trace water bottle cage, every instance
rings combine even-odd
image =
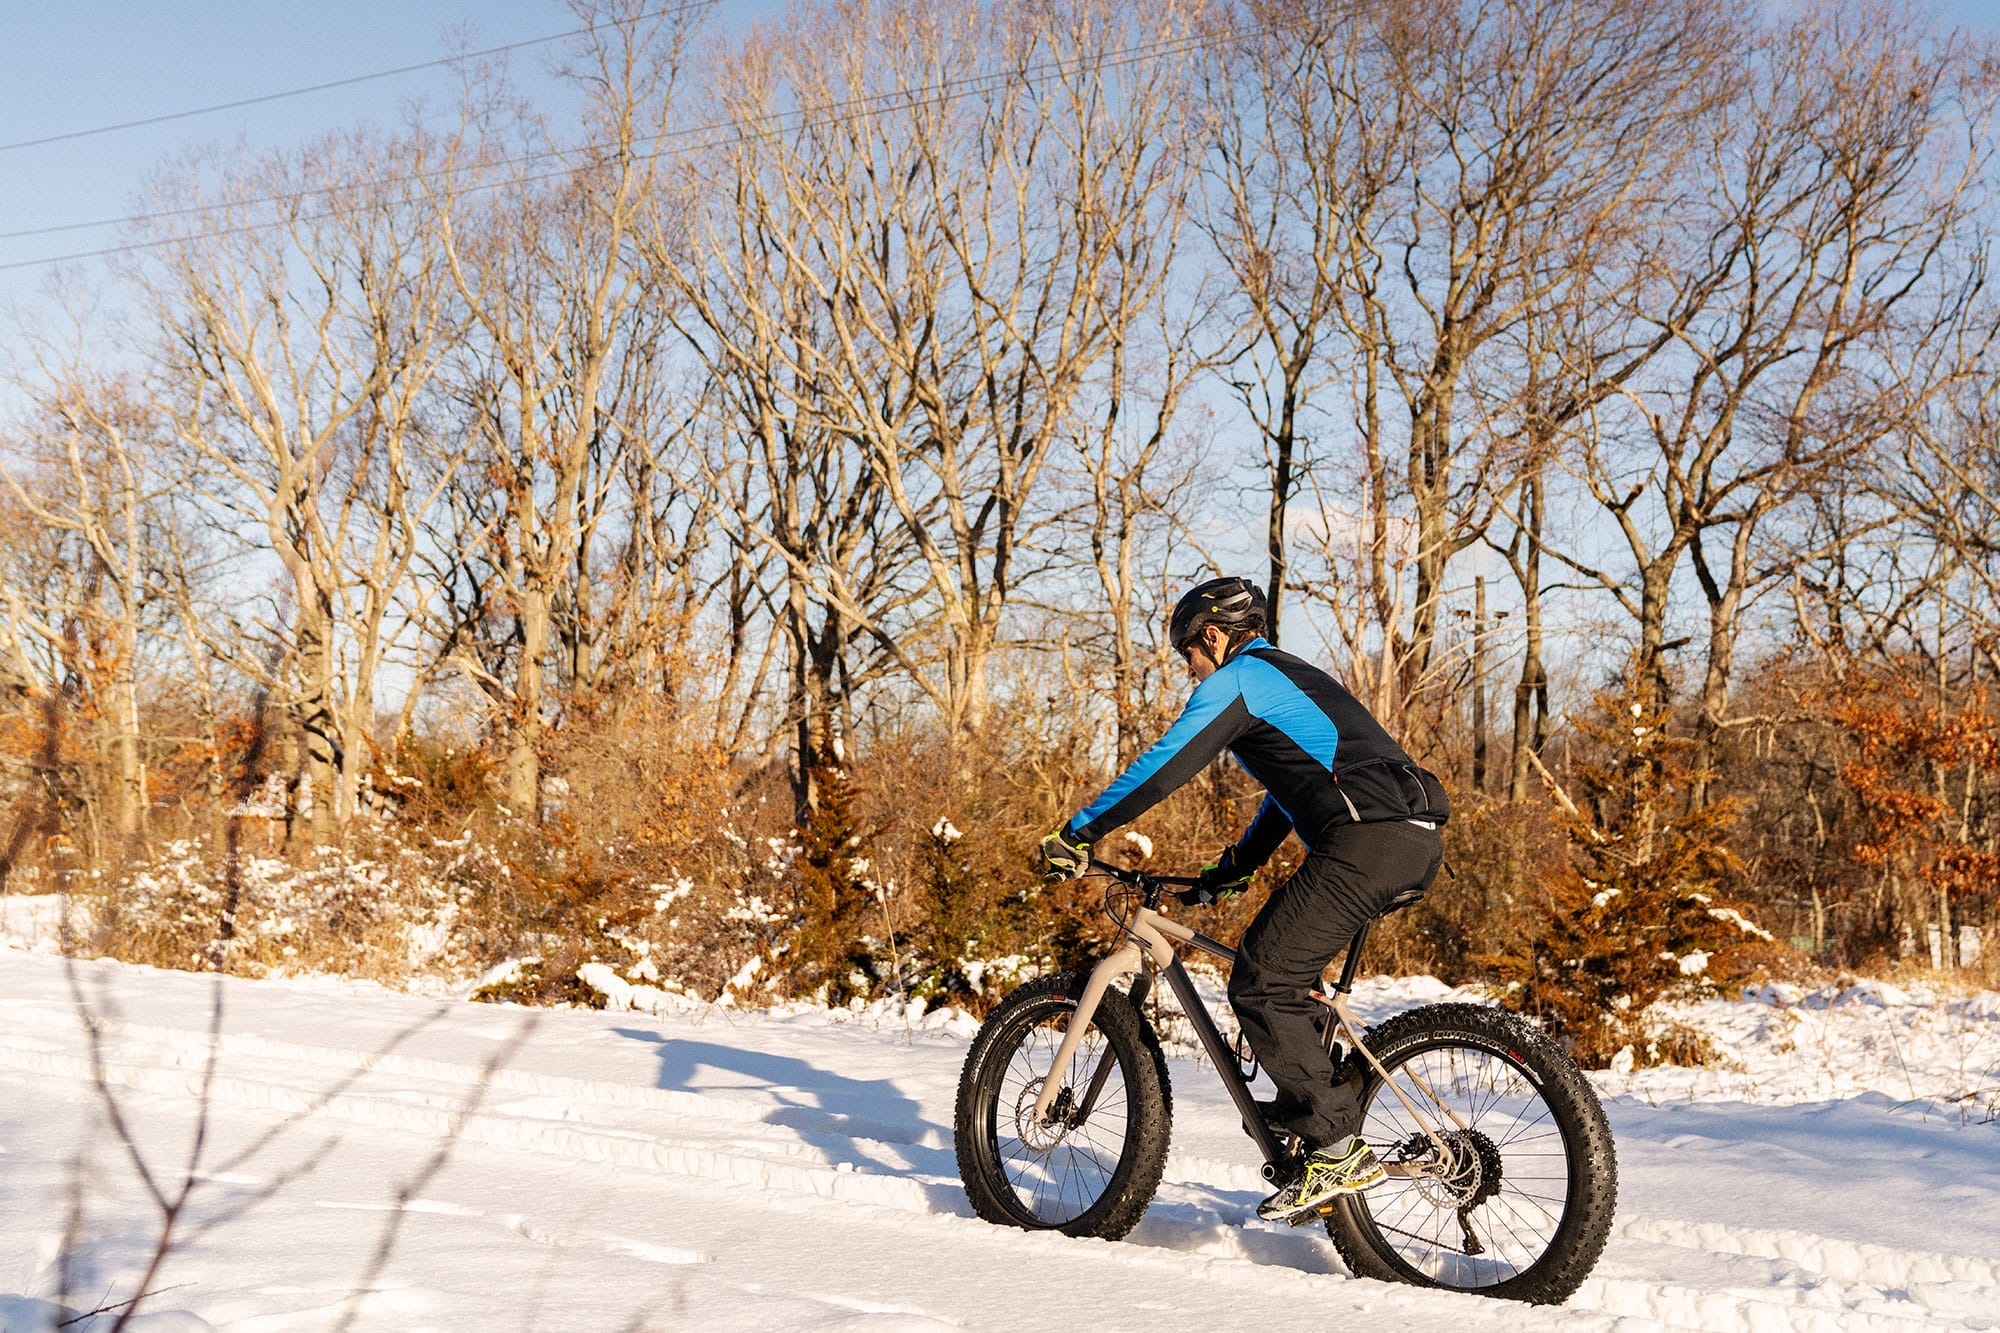
[[[1254,1081],[1258,1070],[1258,1064],[1255,1054],[1251,1049],[1244,1033],[1240,1029],[1233,1038],[1232,1051],[1239,1063],[1245,1082]]]

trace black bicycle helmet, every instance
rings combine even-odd
[[[1208,624],[1220,626],[1234,643],[1237,639],[1262,633],[1267,625],[1267,600],[1262,590],[1248,580],[1240,577],[1223,577],[1201,583],[1184,595],[1175,606],[1170,623],[1170,641],[1175,650],[1185,654],[1189,645]]]

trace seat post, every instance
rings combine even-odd
[[[1361,954],[1375,919],[1371,918],[1362,923],[1351,941],[1341,975],[1335,989],[1338,993],[1343,995],[1351,993]]]

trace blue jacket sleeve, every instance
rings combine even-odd
[[[1070,821],[1067,829],[1073,838],[1094,843],[1144,812],[1201,771],[1227,748],[1250,721],[1236,673],[1224,668],[1198,684],[1181,715],[1160,740],[1133,762],[1101,795]]]

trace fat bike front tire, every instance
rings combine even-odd
[[[1443,1129],[1459,1168],[1447,1179],[1434,1174],[1393,1175],[1396,1164],[1417,1169],[1439,1155],[1386,1082],[1363,1062],[1363,1137],[1392,1172],[1390,1180],[1365,1193],[1344,1196],[1326,1216],[1326,1229],[1342,1259],[1354,1275],[1544,1304],[1560,1304],[1586,1279],[1606,1245],[1616,1203],[1617,1171],[1613,1140],[1600,1102],[1572,1059],[1539,1030],[1511,1014],[1479,1005],[1434,1005],[1395,1016],[1368,1035],[1366,1043],[1399,1089]],[[1425,1086],[1455,1114],[1459,1123],[1440,1115]]]
[[[958,1086],[955,1116],[956,1155],[964,1187],[978,1217],[997,1224],[1116,1240],[1131,1230],[1149,1205],[1163,1172],[1171,1130],[1170,1092],[1163,1055],[1154,1032],[1122,992],[1108,989],[1067,1069],[1051,1068],[1084,989],[1084,976],[1065,972],[1037,979],[1017,989],[985,1021],[968,1054]],[[1054,1078],[1060,1087],[1049,1125],[1036,1122],[1033,1106],[1045,1081]]]

